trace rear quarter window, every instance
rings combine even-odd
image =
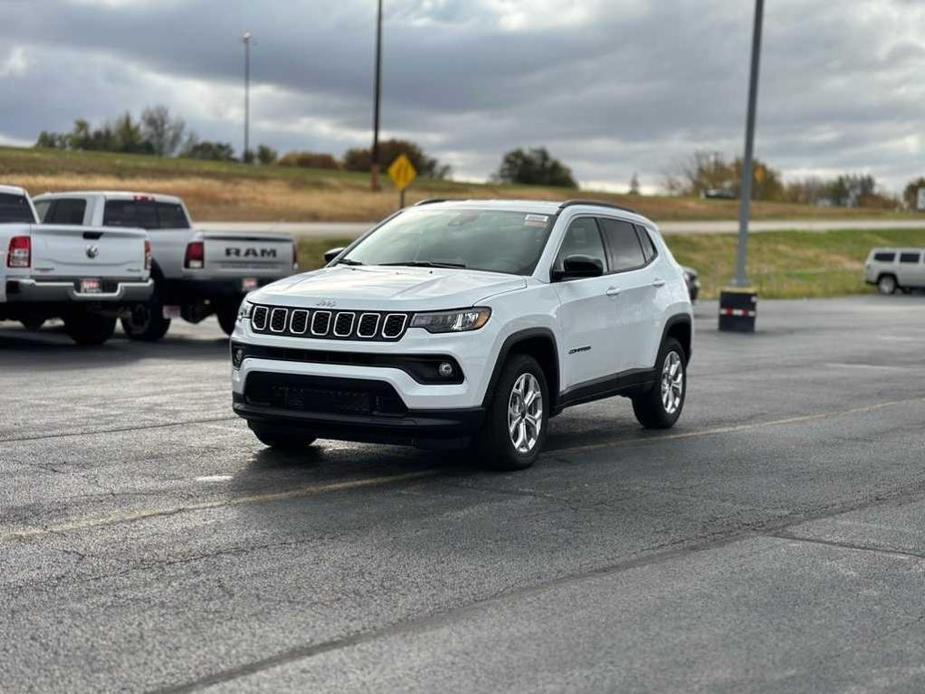
[[[0,223],[19,223],[34,224],[36,220],[26,197],[19,195],[7,193],[0,193]]]
[[[916,264],[920,263],[921,259],[921,253],[900,253],[900,263],[911,264]]]
[[[128,200],[108,200],[105,204],[103,222],[103,226],[124,227],[139,227],[145,229],[158,229],[157,211],[154,203],[150,201]]]
[[[187,229],[191,227],[182,205],[175,203],[157,203],[156,207],[158,218],[158,227],[164,229]]]
[[[86,200],[82,199],[76,199],[61,198],[50,201],[50,205],[45,213],[39,213],[44,223],[49,224],[72,225],[82,225],[86,209]]]
[[[895,261],[896,254],[887,252],[879,252],[874,254],[874,260],[880,262],[884,262],[891,263]]]

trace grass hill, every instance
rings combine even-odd
[[[382,218],[398,207],[398,195],[386,178],[383,192],[371,193],[366,174],[338,171],[162,158],[154,156],[0,147],[0,183],[24,186],[32,194],[72,189],[126,189],[182,195],[196,219],[207,221],[368,221]],[[735,219],[738,212],[738,202],[662,196],[636,196],[543,187],[466,183],[420,179],[408,191],[406,203],[430,197],[465,198],[523,198],[561,200],[577,197],[590,197],[631,207],[657,221]],[[756,202],[753,207],[754,219],[865,218],[899,215],[877,210],[830,209],[788,204]]]

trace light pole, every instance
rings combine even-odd
[[[380,161],[379,140],[380,118],[381,88],[381,69],[382,17],[382,0],[378,0],[376,28],[375,67],[374,88],[373,142],[371,152],[371,190],[376,191],[381,190],[380,173]]]
[[[735,285],[741,288],[750,286],[747,276],[748,231],[750,214],[753,172],[753,150],[757,100],[764,0],[756,0],[750,72],[744,158],[741,177],[740,194],[739,234],[736,267]]]
[[[245,32],[242,37],[245,49],[244,96],[244,149],[242,155],[242,161],[249,164],[249,154],[250,150],[249,143],[249,92],[250,70],[250,52],[252,37],[251,32]]]
[[[725,288],[720,292],[719,313],[719,331],[754,333],[757,314],[757,291],[749,286],[747,274],[748,233],[751,202],[753,170],[753,149],[756,112],[764,0],[756,0],[751,59],[744,156],[741,176],[740,197],[739,233],[734,286]]]

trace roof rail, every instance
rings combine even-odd
[[[573,206],[583,205],[587,205],[605,207],[619,210],[636,214],[640,214],[635,210],[628,207],[617,205],[612,203],[587,199],[571,199],[560,204],[559,209],[560,210]]]
[[[439,198],[430,198],[419,201],[413,205],[416,207],[431,204],[439,203],[448,201],[447,199]]]

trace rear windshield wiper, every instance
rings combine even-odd
[[[363,262],[347,258],[339,259],[336,264],[342,264],[350,266],[361,266],[365,264]]]
[[[444,268],[456,268],[465,269],[467,265],[459,263],[450,263],[427,261],[404,261],[402,262],[393,262],[379,264],[383,266],[400,266],[421,267]]]

